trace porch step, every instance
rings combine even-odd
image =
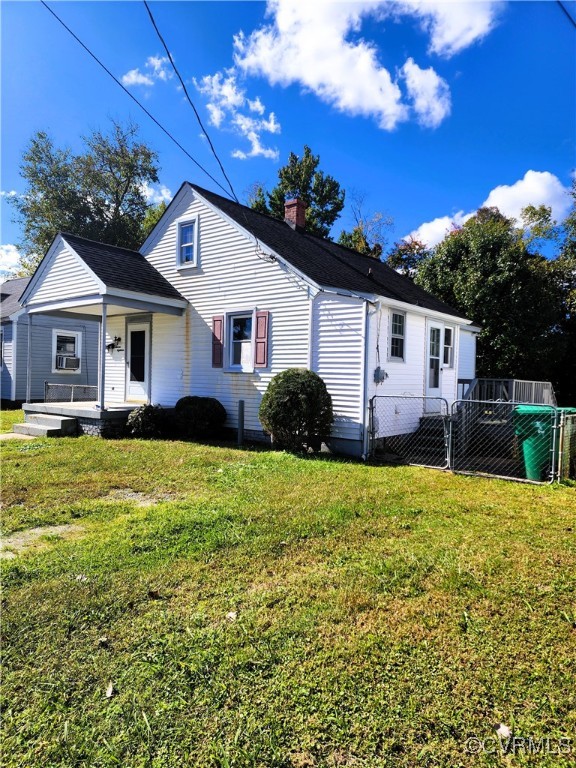
[[[43,425],[30,423],[13,424],[13,432],[15,433],[35,436],[40,437],[57,437],[61,436],[61,432],[59,428],[55,427],[51,427]]]
[[[42,413],[35,413],[27,412],[25,418],[27,424],[28,424],[58,429],[62,435],[72,436],[77,434],[77,423],[75,418]]]

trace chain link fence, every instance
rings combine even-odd
[[[67,402],[83,402],[96,401],[98,397],[98,387],[91,385],[63,384],[45,382],[44,403]]]
[[[449,409],[446,399],[438,398],[387,395],[373,397],[370,403],[371,458],[388,463],[403,463],[451,470],[463,473],[478,474],[537,483],[548,483],[576,476],[576,409],[563,409],[550,405],[492,401],[456,400]]]
[[[449,422],[448,402],[442,398],[407,396],[377,396],[371,399],[371,422],[370,427],[373,458],[390,463],[405,463],[438,468],[448,468]]]
[[[503,402],[461,400],[453,403],[451,413],[450,468],[458,472],[490,475],[509,479],[528,480],[535,482],[553,482],[556,476],[558,445],[558,411],[553,406],[541,405],[531,405]]]

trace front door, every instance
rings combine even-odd
[[[135,323],[128,325],[126,355],[126,400],[132,402],[148,402],[150,394],[150,323]]]
[[[430,323],[428,327],[428,358],[426,376],[426,396],[432,398],[440,398],[442,389],[442,348],[443,326],[440,324],[434,324]],[[433,402],[428,403],[427,412],[439,410],[439,405],[435,408]]]

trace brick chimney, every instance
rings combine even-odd
[[[304,230],[305,226],[305,210],[306,210],[304,201],[298,198],[285,201],[285,222],[289,224],[294,229],[300,229]]]

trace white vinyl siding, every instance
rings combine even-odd
[[[172,214],[157,231],[154,241],[148,242],[145,257],[192,303],[184,319],[154,315],[152,340],[152,402],[170,406],[184,394],[216,397],[224,406],[228,415],[227,426],[237,427],[238,400],[245,400],[245,429],[261,432],[258,411],[262,395],[275,374],[289,367],[308,367],[309,329],[309,288],[280,264],[263,260],[254,243],[218,214],[214,212],[188,190],[180,201],[174,203]],[[212,318],[216,315],[251,314],[258,310],[269,310],[268,367],[234,375],[221,368],[212,368]],[[178,221],[198,220],[198,245],[201,261],[197,270],[177,269],[174,256],[178,240]],[[159,333],[165,333],[162,342]]]
[[[319,294],[313,301],[312,368],[324,381],[332,398],[335,415],[335,420],[332,432],[332,437],[353,440],[361,440],[363,433],[363,404],[364,326],[365,304],[362,300]]]
[[[41,304],[46,301],[66,300],[73,296],[91,295],[97,292],[98,284],[88,269],[83,263],[67,246],[63,240],[56,251],[49,256],[46,264],[42,267],[30,306]]]
[[[459,379],[473,379],[476,375],[476,369],[475,365],[476,359],[476,334],[464,329],[460,329],[459,338],[459,355],[456,363]]]

